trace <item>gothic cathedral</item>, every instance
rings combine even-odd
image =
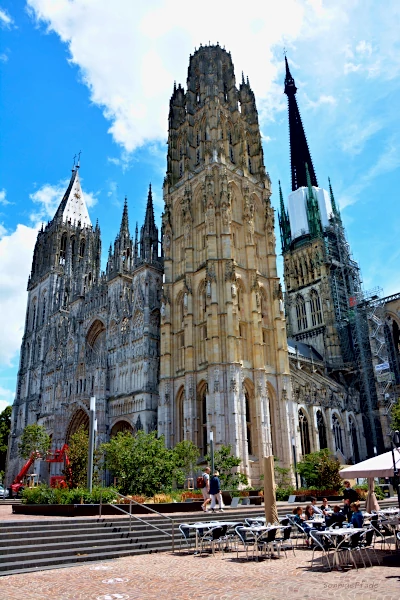
[[[170,448],[182,440],[192,440],[205,456],[212,433],[216,448],[229,444],[242,461],[241,469],[253,484],[259,483],[262,456],[273,454],[287,467],[304,453],[327,447],[347,462],[366,455],[359,395],[340,370],[332,374],[343,362],[343,338],[334,326],[332,272],[325,267],[327,242],[335,249],[334,236],[322,235],[322,228],[341,221],[333,197],[318,187],[294,95],[296,90],[287,65],[285,89],[289,99],[293,191],[286,210],[281,193],[280,223],[285,267],[285,303],[277,273],[271,183],[265,168],[255,97],[247,78],[237,88],[231,55],[218,45],[201,47],[190,58],[186,90],[176,84],[170,101],[167,162],[160,250],[150,187],[144,223],[133,239],[129,230],[128,205],[125,201],[119,233],[109,250],[106,271],[100,269],[101,242],[99,225],[92,226],[79,181],[79,164],[73,168],[71,180],[54,218],[38,234],[28,286],[28,302],[12,422],[8,475],[11,479],[18,470],[17,444],[25,426],[34,423],[43,424],[51,435],[53,450],[62,446],[81,425],[88,426],[89,397],[97,396],[97,441],[106,441],[120,430],[157,430]],[[334,275],[359,286],[355,265],[349,262]],[[56,473],[41,472],[43,480]],[[288,318],[288,341],[284,305]]]

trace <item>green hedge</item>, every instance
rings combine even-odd
[[[90,494],[89,489],[83,488],[68,489],[60,488],[52,488],[45,484],[32,488],[25,488],[22,494],[22,502],[26,504],[78,504],[83,503],[88,504],[95,503],[99,503],[101,494],[103,503],[115,502],[117,499],[117,491],[112,488],[105,488],[95,487]]]

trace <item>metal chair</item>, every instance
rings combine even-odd
[[[277,549],[278,555],[280,554],[279,544],[276,544],[276,539],[277,529],[273,528],[264,532],[257,540],[257,545],[258,549],[264,550],[266,557],[268,553],[268,558],[272,558],[273,549]]]
[[[184,523],[179,525],[179,529],[182,535],[182,536],[179,541],[179,551],[181,551],[182,543],[183,542],[185,543],[189,554],[191,548],[195,541],[195,535],[192,534],[192,531],[186,523]]]
[[[283,534],[282,537],[276,538],[276,542],[279,543],[279,549],[284,551],[285,555],[285,558],[287,558],[286,550],[291,549],[295,557],[295,552],[293,542],[291,538],[292,528],[290,524],[288,524],[281,530]],[[282,523],[283,526],[283,520]]]
[[[253,558],[254,556],[255,534],[252,532],[244,529],[243,526],[236,526],[235,531],[237,536],[235,542],[236,540],[236,547],[237,557],[238,559],[239,545],[240,542],[243,545],[246,552],[246,557],[248,560],[248,551],[251,544],[253,547]]]
[[[315,550],[322,550],[322,556],[326,558],[327,566],[330,570],[331,567],[329,559],[329,550],[331,549],[332,545],[326,533],[323,537],[329,542],[325,544],[320,539],[319,535],[315,535],[315,530],[310,530],[310,536],[313,542],[313,549],[311,561],[311,569],[313,566]]]
[[[220,544],[222,538],[224,534],[224,528],[226,533],[227,526],[217,526],[212,528],[208,531],[201,537],[200,544],[200,555],[203,551],[203,547],[209,545],[213,555],[215,555],[215,545],[219,546],[223,549]]]
[[[358,547],[360,554],[364,550],[367,557],[370,563],[371,568],[373,566],[368,550],[372,550],[379,565],[380,562],[374,546],[374,540],[375,532],[373,528],[369,528],[364,532],[360,535]]]

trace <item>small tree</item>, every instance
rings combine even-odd
[[[51,440],[44,426],[33,424],[32,425],[28,425],[24,428],[18,448],[19,456],[24,459],[28,459],[34,451],[39,456],[43,458],[48,454],[51,444]]]
[[[89,436],[88,432],[82,424],[79,429],[70,437],[68,453],[68,458],[70,463],[68,467],[63,471],[68,487],[72,488],[81,487],[86,487],[87,483],[87,473],[89,444]]]
[[[307,487],[315,487],[319,489],[331,489],[338,490],[342,485],[342,480],[339,475],[340,467],[339,461],[330,453],[329,449],[323,449],[319,451],[305,455],[301,461],[297,464],[297,471],[306,482]]]
[[[394,431],[396,430],[400,430],[400,398],[399,398],[392,408],[391,413],[391,427]]]
[[[4,471],[5,469],[9,432],[10,434],[12,406],[8,406],[0,413],[0,471]]]
[[[232,453],[232,445],[224,446],[223,444],[220,449],[216,450],[214,454],[214,462],[215,468],[220,474],[221,487],[225,489],[237,489],[240,484],[247,485],[248,481],[246,475],[236,471],[234,473],[233,469],[238,468],[243,460],[239,457],[235,457]],[[211,457],[208,453],[205,457],[208,462],[211,462]]]
[[[129,432],[120,432],[107,443],[103,444],[101,448],[105,459],[105,465],[118,479],[117,489],[124,494],[138,494],[151,496],[158,492],[171,489],[175,477],[182,483],[184,473],[176,467],[174,451],[165,447],[164,436],[158,438],[155,431],[146,434],[143,430],[139,430],[134,436]]]
[[[197,447],[193,442],[188,440],[185,440],[180,442],[174,447],[173,451],[175,464],[177,469],[181,470],[184,478],[191,476],[193,473],[194,468],[200,455],[199,449]]]

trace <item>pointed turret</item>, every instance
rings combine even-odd
[[[278,216],[280,228],[281,238],[282,251],[285,252],[289,248],[291,241],[291,232],[289,219],[288,214],[285,208],[284,204],[282,191],[281,186],[281,181],[278,182],[279,186],[280,206],[280,212],[278,212]]]
[[[120,237],[125,236],[130,237],[129,230],[128,206],[127,201],[127,197],[125,197],[122,217],[120,229]]]
[[[141,228],[140,243],[140,257],[149,262],[158,257],[158,230],[155,224],[153,204],[151,184],[150,184],[149,188],[146,211],[144,224]]]
[[[288,98],[289,127],[290,141],[291,166],[292,186],[292,191],[296,190],[300,187],[307,187],[306,172],[305,165],[308,164],[309,173],[312,185],[318,187],[317,179],[315,173],[309,149],[295,95],[297,91],[294,79],[291,74],[286,56],[285,57],[285,65],[286,71],[284,92]]]
[[[332,188],[330,178],[328,178],[329,186],[329,191],[332,208],[333,214],[336,217],[340,220],[341,220],[340,212],[336,204]]]
[[[306,207],[308,224],[309,224],[309,231],[312,237],[318,236],[322,231],[321,217],[319,207],[318,201],[314,193],[310,173],[308,168],[308,164],[306,161],[305,166],[306,178],[306,182],[308,190],[308,195]]]

